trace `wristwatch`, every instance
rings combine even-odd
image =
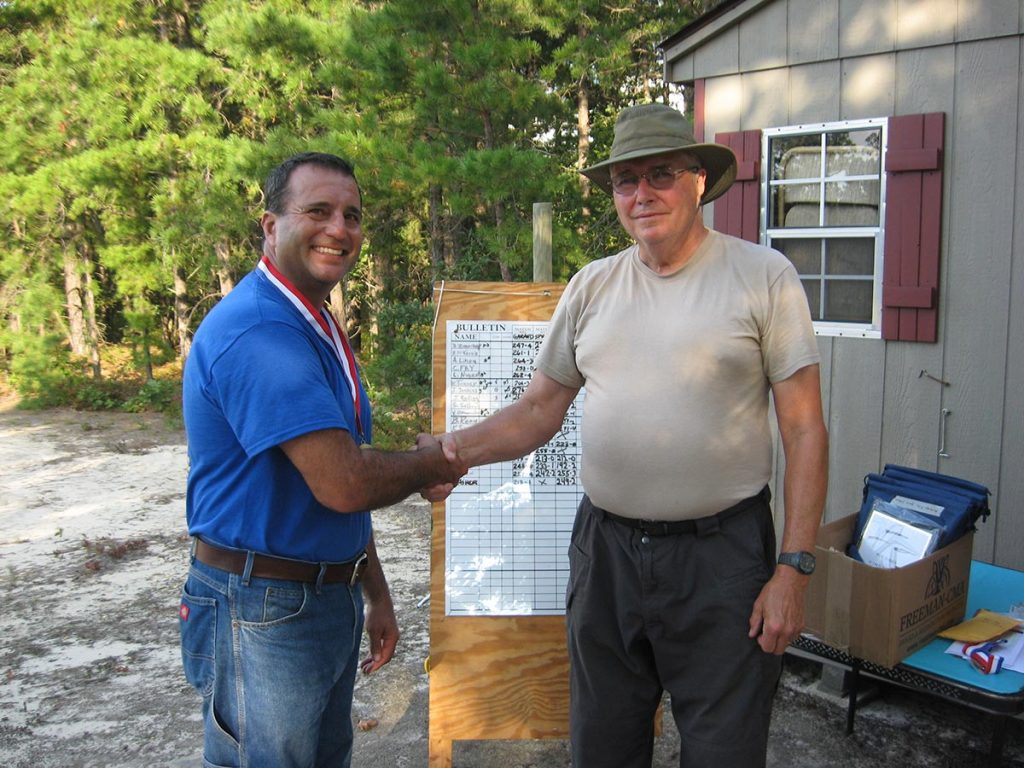
[[[778,559],[778,563],[790,566],[794,568],[799,572],[806,575],[810,575],[814,572],[816,563],[815,557],[812,553],[803,551],[797,552],[784,552],[779,555]]]

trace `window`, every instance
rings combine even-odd
[[[764,242],[785,252],[798,268],[812,304],[818,334],[878,338],[894,341],[937,342],[945,121],[944,113],[936,112],[865,120],[715,133],[715,142],[731,147],[738,159],[736,183],[713,204],[715,230],[753,242]]]
[[[764,166],[761,231],[765,233],[766,244],[782,252],[793,262],[804,286],[818,334],[881,338],[885,178],[882,161],[886,147],[887,120],[882,118],[767,129],[762,133]]]

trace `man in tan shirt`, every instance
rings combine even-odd
[[[803,626],[804,597],[827,483],[827,435],[822,416],[818,351],[806,298],[793,265],[781,253],[707,229],[700,207],[726,192],[735,177],[736,159],[728,147],[695,143],[682,115],[666,105],[650,104],[626,109],[618,117],[610,158],[583,172],[613,196],[619,220],[636,245],[587,265],[570,281],[555,312],[532,379],[521,399],[478,424],[440,438],[448,456],[473,466],[521,457],[547,442],[559,429],[570,404],[585,385],[581,481],[586,494],[578,512],[569,551],[570,573],[566,604],[570,666],[572,756],[575,768],[648,768],[653,748],[653,715],[665,689],[681,736],[680,766],[736,767],[764,765],[772,702],[781,670],[781,655]],[[772,395],[785,456],[785,523],[779,560],[767,486],[773,464],[768,395]],[[424,493],[439,499],[451,488],[440,485]]]

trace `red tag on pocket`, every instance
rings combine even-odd
[[[190,610],[187,604],[182,603],[180,606],[179,613],[181,620],[187,622],[189,617]]]

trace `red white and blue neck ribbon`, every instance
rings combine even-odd
[[[334,317],[325,306],[318,309],[281,273],[268,257],[263,256],[258,267],[268,279],[302,315],[322,340],[326,342],[335,354],[347,381],[353,400],[357,432],[363,434],[360,411],[360,398],[356,362],[347,338]]]

